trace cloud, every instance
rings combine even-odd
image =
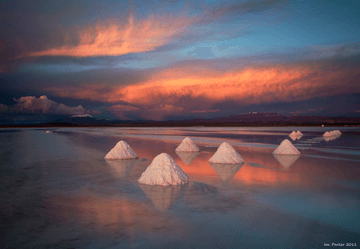
[[[148,77],[143,78],[144,80],[131,85],[115,84],[106,89],[106,84],[74,86],[48,88],[47,90],[58,96],[70,98],[77,98],[108,103],[135,106],[141,110],[136,110],[137,115],[146,118],[162,119],[169,116],[204,115],[208,113],[226,110],[233,106],[237,108],[275,103],[288,103],[332,96],[359,93],[358,83],[356,79],[360,77],[357,55],[352,53],[348,56],[333,54],[329,57],[318,60],[301,60],[297,62],[271,63],[266,61],[261,63],[261,57],[253,61],[252,65],[246,65],[247,58],[212,60],[196,60],[180,62],[154,72]]]
[[[37,98],[34,96],[26,96],[18,98],[13,100],[18,103],[10,107],[2,104],[0,104],[0,113],[18,113],[39,114],[53,114],[66,115],[85,114],[92,113],[85,109],[80,105],[75,107],[71,107],[63,104],[62,103],[58,103],[47,98],[48,97],[44,95]]]
[[[137,113],[140,109],[134,106],[130,105],[114,105],[108,108],[107,109],[107,110],[112,112],[113,114],[119,118],[123,119],[124,120],[128,120],[133,118],[129,117],[129,114],[133,116],[134,112]]]
[[[175,106],[171,104],[157,104],[147,108],[146,111],[142,112],[141,115],[142,118],[153,120],[163,120],[169,117],[176,117],[183,114],[185,108],[180,106]]]
[[[340,93],[352,93],[356,88],[356,83],[354,79],[360,74],[355,71],[345,69],[339,70],[325,70],[321,71],[315,68],[311,68],[306,66],[290,67],[280,65],[276,67],[250,68],[225,73],[208,71],[200,72],[195,76],[193,71],[187,72],[181,69],[181,74],[178,73],[179,69],[170,69],[156,76],[150,81],[140,85],[128,86],[115,91],[113,95],[108,99],[111,101],[123,101],[129,103],[135,103],[144,105],[165,100],[169,103],[176,103],[177,100],[184,97],[188,97],[192,99],[201,98],[214,102],[229,100],[233,100],[244,105],[278,102],[283,101],[287,102],[303,100],[321,96],[326,96]],[[342,87],[342,82],[348,79],[347,88]]]
[[[138,111],[140,109],[134,106],[128,105],[114,105],[112,106],[108,108],[107,109],[107,110],[115,112],[134,111]]]
[[[133,14],[130,13],[128,24],[124,26],[117,24],[113,21],[108,24],[97,25],[78,31],[79,43],[75,46],[67,45],[37,52],[32,52],[27,55],[32,56],[43,56],[47,55],[56,56],[73,56],[78,57],[101,56],[118,56],[133,53],[137,53],[151,51],[170,42],[175,37],[185,30],[194,21],[191,17],[181,16],[151,16],[145,20],[134,20]]]
[[[8,106],[3,104],[0,104],[0,113],[4,113],[8,111]]]

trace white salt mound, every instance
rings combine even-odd
[[[199,149],[192,140],[188,137],[187,136],[175,150],[176,151],[187,151],[185,152],[199,151]]]
[[[328,132],[328,131],[323,134],[323,137],[338,137],[342,134],[339,130],[336,130],[332,131]]]
[[[336,130],[329,132],[335,136],[340,136],[342,134],[339,130]]]
[[[332,136],[330,132],[326,131],[322,136],[324,137],[328,137]]]
[[[187,184],[189,180],[187,175],[175,161],[166,153],[162,153],[154,158],[152,162],[142,174],[138,181],[138,182],[142,184],[153,185],[160,185],[164,186],[175,185]]]
[[[281,143],[275,150],[272,154],[289,155],[297,155],[301,154],[288,139],[286,139],[281,142]]]
[[[240,155],[231,145],[226,142],[223,142],[219,147],[215,153],[209,160],[210,163],[214,163],[231,164],[240,163],[244,162],[243,158]]]
[[[292,140],[295,141],[297,139],[299,139],[304,135],[299,131],[296,132],[294,131],[289,135]]]
[[[115,147],[111,149],[105,157],[105,159],[133,159],[138,158],[138,156],[126,142],[122,140],[117,143]]]
[[[335,130],[334,132],[340,135],[342,134],[339,130]]]
[[[293,131],[292,132],[289,136],[291,137],[292,136],[297,136],[297,132]]]

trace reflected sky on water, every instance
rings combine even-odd
[[[293,142],[302,154],[297,157],[288,156],[278,157],[271,154],[278,144],[290,134],[294,127],[277,128],[192,128],[151,128],[147,129],[133,128],[72,128],[50,129],[51,134],[42,129],[3,129],[0,135],[0,173],[0,208],[1,220],[0,231],[5,239],[0,242],[0,248],[323,248],[323,244],[341,241],[359,243],[360,234],[360,159],[359,148],[360,130],[356,128],[340,129],[343,134],[335,140],[327,141],[318,139],[324,132],[324,128],[299,128],[304,136]],[[137,180],[154,158],[162,152],[168,153],[188,175],[190,182],[184,186],[172,186],[168,187],[140,185]],[[241,165],[210,165],[208,161],[222,141],[230,142],[246,162]],[[134,160],[105,160],[104,156],[120,140],[125,140],[140,157]],[[200,149],[200,153],[180,154],[174,151],[185,136],[190,136]]]

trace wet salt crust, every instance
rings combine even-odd
[[[180,152],[180,151],[189,152],[195,152],[200,150],[195,144],[189,137],[186,137],[181,143],[175,150],[175,151]]]
[[[286,155],[299,155],[301,154],[295,147],[288,139],[286,139],[281,142],[281,143],[275,150],[273,153],[273,154]]]
[[[113,149],[111,149],[105,157],[105,159],[133,159],[138,158],[138,156],[129,145],[125,141],[121,140],[122,141],[119,141]]]
[[[142,174],[138,181],[138,182],[142,184],[153,185],[160,185],[164,186],[175,185],[179,185],[188,183],[189,179],[187,175],[175,161],[166,153],[162,153],[155,157],[152,162]]]
[[[231,145],[226,142],[223,142],[219,147],[215,153],[209,160],[210,163],[218,163],[231,164],[240,163],[244,162],[243,158],[240,155]]]

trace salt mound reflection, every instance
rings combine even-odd
[[[132,169],[135,164],[138,160],[139,159],[127,159],[125,160],[106,160],[106,164],[110,166],[114,169],[118,177],[121,179],[127,178],[129,176]]]
[[[196,157],[199,153],[200,152],[190,152],[176,151],[176,153],[185,164],[190,165],[192,162]]]
[[[167,186],[151,185],[139,184],[139,185],[142,190],[146,195],[152,202],[157,209],[162,210],[170,209],[171,207],[175,202],[175,201],[181,197],[184,192],[185,194],[187,187],[187,185],[179,185]]]
[[[301,156],[299,155],[287,155],[273,154],[273,155],[275,158],[284,168],[289,169],[292,164]]]
[[[230,181],[240,169],[244,164],[244,162],[236,164],[225,164],[213,163],[209,163],[212,168],[214,169],[221,181],[225,184],[229,183]]]

